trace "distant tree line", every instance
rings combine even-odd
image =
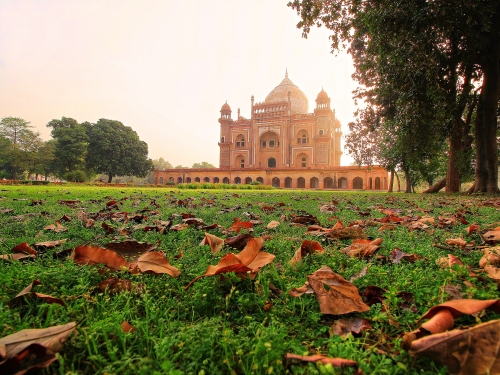
[[[168,161],[167,161],[162,157],[158,158],[160,159],[155,159],[152,161],[154,166],[154,169],[160,170],[173,169],[179,169],[188,168],[190,167],[179,165],[175,166],[175,167]],[[216,168],[213,164],[203,161],[205,162],[198,163],[194,163],[191,168],[195,169],[206,168]]]
[[[44,142],[38,132],[34,132],[28,122],[20,118],[12,117],[5,117],[0,122],[0,178],[7,178],[18,179],[22,175],[28,177],[42,175],[47,179],[49,175],[70,181],[83,182],[98,174],[104,174],[111,183],[113,176],[124,175],[146,177],[153,169],[152,160],[148,158],[148,145],[140,140],[136,132],[132,129],[115,120],[101,119],[94,124],[89,122],[78,123],[75,119],[64,117],[50,121],[47,125],[51,130],[52,139]]]

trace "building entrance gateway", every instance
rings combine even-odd
[[[387,171],[378,166],[365,167],[349,166],[341,166],[341,125],[331,105],[331,99],[322,88],[316,98],[314,108],[309,114],[309,101],[305,94],[292,82],[286,73],[284,78],[267,96],[263,102],[255,102],[253,95],[250,100],[250,115],[247,119],[241,115],[238,108],[236,120],[232,118],[232,109],[226,101],[220,110],[219,123],[220,128],[219,141],[219,168],[207,169],[171,169],[162,171],[154,170],[155,182],[164,185],[166,181],[182,182],[219,181],[225,183],[248,184],[254,181],[280,188],[347,189],[386,189]]]

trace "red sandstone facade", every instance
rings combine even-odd
[[[340,122],[335,116],[335,110],[330,107],[331,101],[326,92],[321,90],[316,99],[316,107],[313,113],[308,113],[308,100],[304,93],[292,83],[287,74],[285,78],[266,98],[263,103],[254,103],[254,97],[251,98],[251,119],[241,117],[239,108],[236,121],[231,118],[231,109],[227,102],[221,108],[219,121],[220,125],[220,167],[216,169],[171,169],[162,171],[154,170],[155,184],[164,184],[170,181],[175,183],[202,182],[246,184],[256,181],[277,187],[294,188],[383,190],[387,188],[387,173],[382,167],[340,167],[341,150],[340,145],[341,137]]]

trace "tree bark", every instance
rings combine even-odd
[[[446,184],[447,178],[444,178],[433,185],[423,192],[424,193],[436,193],[446,186]]]
[[[474,192],[479,192],[498,193],[498,150],[496,138],[497,128],[497,113],[500,90],[500,37],[498,22],[495,22],[493,28],[484,37],[484,41],[487,46],[481,55],[481,68],[483,72],[483,83],[479,97],[477,108],[477,116],[474,131],[476,143],[476,166]],[[498,8],[494,19],[498,20],[500,16],[500,6]]]
[[[449,138],[449,147],[448,164],[445,185],[446,186],[445,193],[456,193],[460,191],[460,177],[459,162],[458,158],[462,150],[462,140],[463,136],[462,131],[462,125],[460,119],[455,119],[452,132]],[[430,190],[431,188],[427,189]]]
[[[390,174],[390,179],[389,183],[388,192],[391,193],[393,192],[394,179],[394,175],[395,173],[394,169],[391,169]]]
[[[404,171],[406,182],[406,186],[405,193],[412,193],[412,186],[410,177],[409,173],[410,172],[406,170]]]
[[[108,178],[108,183],[111,183],[112,181],[113,176],[112,173],[109,173]]]
[[[399,176],[396,172],[395,174],[396,178],[398,187],[398,192],[402,191],[401,190],[401,188]]]

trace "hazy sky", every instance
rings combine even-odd
[[[20,117],[32,123],[46,141],[51,136],[46,123],[63,116],[75,118],[79,122],[95,122],[100,118],[115,119],[133,128],[148,145],[150,158],[163,157],[174,165],[190,166],[195,162],[206,161],[219,166],[219,110],[226,100],[233,110],[233,120],[239,107],[243,117],[250,117],[250,97],[254,94],[256,102],[264,101],[268,93],[281,82],[287,68],[290,80],[305,93],[309,100],[309,112],[313,111],[316,97],[323,87],[330,96],[345,135],[356,108],[351,93],[357,87],[350,77],[353,72],[351,58],[345,54],[331,55],[327,29],[313,29],[308,39],[303,39],[296,25],[300,18],[286,5],[288,0],[10,0],[0,0],[0,118],[9,116]],[[349,164],[350,158],[342,155],[342,165]]]

